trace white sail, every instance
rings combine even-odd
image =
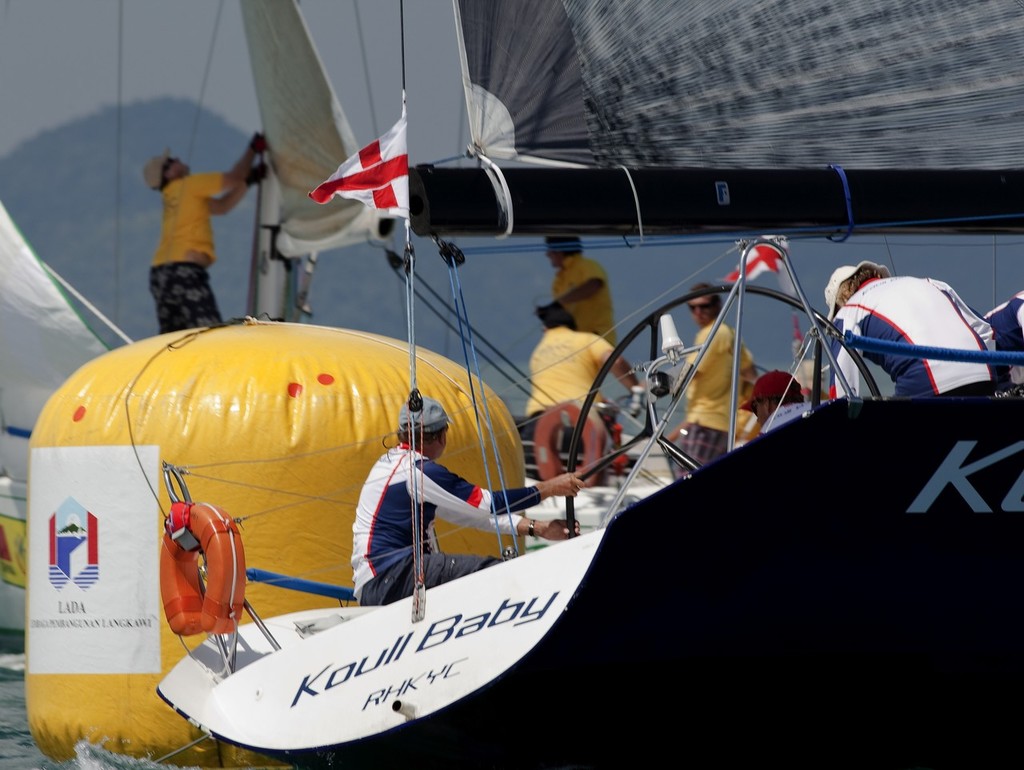
[[[328,205],[315,204],[307,194],[335,171],[339,163],[361,149],[327,77],[304,20],[294,1],[251,0],[240,4],[263,129],[271,149],[272,169],[280,190],[280,231],[274,246],[283,256],[294,256],[341,247],[381,237],[381,232],[389,232],[393,219],[383,218],[357,201],[334,200]]]
[[[0,636],[14,635],[16,647],[25,624],[26,548],[26,514],[29,437],[39,415],[52,393],[83,363],[105,352],[107,348],[73,309],[53,278],[31,249],[0,202],[0,326]]]
[[[106,351],[106,347],[71,306],[58,286],[24,239],[0,202],[0,284],[5,288],[0,294],[0,423],[0,464],[7,475],[23,482],[27,476],[28,436],[45,402],[57,387],[82,364]]]

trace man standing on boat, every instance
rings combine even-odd
[[[417,510],[422,520],[416,523],[424,534],[422,564],[424,584],[428,589],[501,562],[497,557],[440,553],[434,533],[435,516],[457,524],[487,530],[497,525],[505,534],[537,536],[550,540],[566,540],[570,534],[566,520],[534,520],[515,513],[530,507],[551,496],[576,496],[585,483],[569,472],[530,487],[490,492],[455,474],[436,461],[445,452],[450,419],[439,401],[423,396],[421,410],[411,412],[406,402],[399,413],[398,445],[379,458],[366,479],[356,508],[352,557],[355,596],[363,606],[388,604],[413,595],[415,580],[412,510]],[[418,489],[423,505],[413,506],[412,489]],[[492,499],[497,516],[491,517]]]
[[[551,289],[554,302],[560,304],[571,313],[576,322],[577,329],[603,336],[613,347],[617,342],[612,301],[606,272],[599,263],[582,255],[582,242],[576,237],[546,237],[547,255],[556,272]]]
[[[992,327],[968,306],[948,284],[933,279],[908,276],[893,277],[886,266],[863,260],[860,264],[838,267],[823,290],[830,318],[842,336],[847,331],[855,335],[887,342],[968,351],[984,351],[994,344]],[[995,371],[985,363],[931,359],[896,354],[865,351],[862,356],[880,366],[892,379],[897,397],[960,396],[991,396],[995,390]],[[840,369],[854,395],[861,395],[859,370],[846,347],[834,338],[830,343]],[[830,398],[846,395],[841,383],[832,372]]]
[[[154,299],[161,334],[176,331],[219,324],[222,320],[209,280],[208,269],[216,260],[211,216],[228,214],[242,199],[250,185],[265,176],[265,166],[261,163],[254,167],[253,162],[267,147],[265,139],[258,132],[252,138],[244,153],[229,171],[192,174],[189,166],[166,150],[148,161],[143,170],[144,182],[152,189],[162,193],[163,214],[160,240],[150,269],[150,291]]]
[[[673,441],[689,456],[703,466],[728,451],[728,437],[732,414],[732,380],[735,331],[725,323],[719,326],[714,338],[708,343],[707,338],[722,309],[721,297],[716,292],[690,299],[688,306],[699,329],[695,335],[694,346],[709,345],[686,391],[687,411],[684,420],[673,432]],[[752,355],[745,346],[741,346],[740,365],[740,396],[745,398],[757,377]],[[699,283],[691,287],[690,292],[711,288],[709,283]],[[688,359],[692,362],[696,356],[694,352]],[[675,469],[678,476],[684,474],[680,469]]]

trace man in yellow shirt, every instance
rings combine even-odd
[[[547,255],[556,272],[552,285],[553,302],[561,304],[575,318],[576,328],[582,332],[589,332],[602,336],[613,346],[617,344],[612,301],[606,272],[600,264],[582,255],[582,244],[577,237],[546,237]]]
[[[208,269],[216,260],[211,216],[227,214],[242,200],[249,185],[261,178],[266,172],[262,163],[253,168],[253,160],[267,148],[263,135],[256,134],[236,164],[226,172],[192,174],[189,166],[171,154],[169,149],[149,160],[143,170],[144,181],[150,188],[162,192],[163,214],[161,234],[150,271],[150,291],[155,301],[160,333],[219,324],[222,320],[209,280]]]
[[[595,378],[614,351],[614,347],[603,338],[590,332],[577,331],[573,316],[557,302],[536,310],[546,330],[530,357],[531,394],[526,406],[527,421],[520,426],[527,467],[535,467],[539,471],[535,449],[537,425],[546,411],[565,402],[582,405],[594,383]],[[632,393],[636,408],[640,408],[643,389],[627,361],[619,356],[612,365],[611,372]],[[547,446],[548,440],[561,453],[567,452],[570,429],[559,429],[559,435],[540,437],[541,443]],[[601,420],[596,411],[589,416],[591,420]]]
[[[674,438],[676,444],[701,466],[727,452],[731,410],[733,356],[735,333],[731,327],[723,323],[719,328],[686,390],[687,410],[684,420],[677,428]],[[717,294],[709,294],[688,301],[688,306],[699,328],[695,336],[694,346],[702,346],[722,308],[721,297]],[[740,375],[740,397],[746,399],[756,378],[756,371],[752,356],[745,346],[741,346]],[[708,288],[711,284],[701,283],[691,287],[691,291]],[[696,355],[691,353],[690,360],[694,360]]]
[[[526,406],[527,416],[535,416],[560,402],[571,401],[582,404],[601,368],[614,351],[614,347],[605,339],[593,333],[577,330],[573,316],[557,302],[537,310],[546,331],[530,357],[531,394]],[[612,372],[627,389],[641,387],[628,362],[620,356],[612,365]]]

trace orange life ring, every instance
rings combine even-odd
[[[563,402],[549,408],[537,419],[534,432],[534,454],[538,477],[542,480],[549,479],[567,471],[561,457],[563,437],[574,429],[580,415],[580,408],[573,402]],[[582,432],[582,462],[576,469],[582,473],[597,463],[603,454],[608,442],[608,431],[600,420],[589,416]],[[587,478],[586,485],[591,486],[598,484],[604,474],[598,473]]]
[[[160,569],[161,596],[168,624],[177,635],[193,635],[202,631],[219,634],[235,631],[243,611],[245,582],[245,558],[240,534],[235,523],[223,510],[208,504],[175,502],[172,507],[163,539]],[[201,552],[206,556],[205,590],[200,580],[198,559]],[[181,536],[183,529],[195,537],[192,543],[183,544]]]

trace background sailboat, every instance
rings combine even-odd
[[[0,642],[6,646],[22,647],[25,624],[25,596],[27,565],[26,519],[29,440],[39,414],[52,393],[82,364],[106,351],[107,347],[73,308],[59,283],[34,253],[0,202],[0,283],[4,288],[0,295],[0,463],[0,634],[9,638]]]

